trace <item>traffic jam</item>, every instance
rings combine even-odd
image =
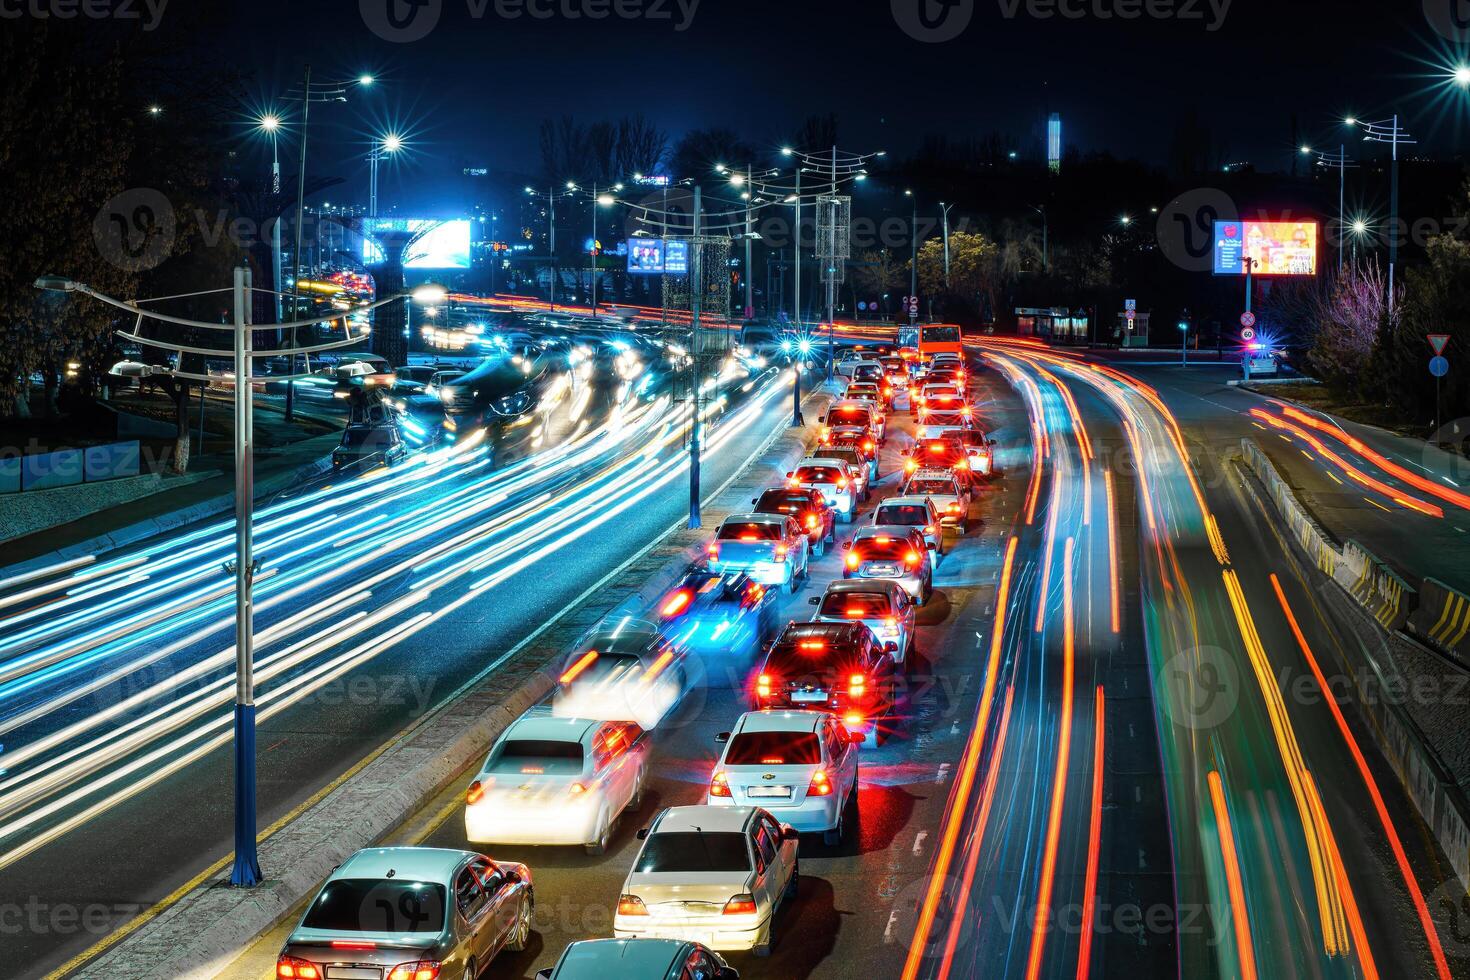
[[[926,616],[939,570],[965,546],[973,512],[996,474],[993,443],[971,401],[969,369],[956,344],[954,350],[882,349],[844,353],[836,365],[836,398],[826,405],[804,459],[711,530],[703,551],[647,609],[604,619],[562,655],[553,694],[505,727],[429,842],[445,846],[392,846],[361,850],[335,872],[309,904],[276,961],[277,980],[324,980],[334,977],[428,980],[479,976],[498,955],[533,949],[556,965],[539,970],[538,980],[622,977],[734,978],[759,972],[753,960],[809,938],[788,932],[803,900],[802,861],[820,862],[851,847],[860,821],[867,759],[882,756],[884,769],[902,766],[925,637],[945,615]],[[609,908],[601,937],[588,927],[557,930],[578,938],[542,948],[537,907],[569,898]],[[586,860],[620,860],[621,885],[603,895],[556,896],[552,880],[566,888]],[[720,729],[695,765],[680,742],[692,715]]]

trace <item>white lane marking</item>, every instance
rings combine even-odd
[[[892,909],[883,933],[883,942],[886,944],[892,944],[894,940],[892,933],[898,917],[899,912],[898,909]]]
[[[946,762],[939,765],[934,784],[939,785],[944,783],[951,767],[950,763]]]
[[[912,850],[913,856],[920,856],[924,842],[928,836],[928,830],[921,830],[916,837]]]

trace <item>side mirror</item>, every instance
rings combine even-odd
[[[809,604],[815,606],[819,605],[822,598],[817,596],[813,596],[808,599]]]
[[[506,870],[504,873],[504,880],[506,884],[514,884],[518,883],[522,880],[520,875],[516,872],[512,870]]]
[[[787,479],[789,479],[793,477],[793,473],[792,471],[788,471],[785,475]]]
[[[758,498],[751,498],[751,504],[753,505],[757,505],[758,503]]]
[[[646,840],[649,835],[649,828],[641,828],[636,833],[636,838],[641,841]]]
[[[897,651],[898,647],[896,642],[892,641],[887,641],[884,645],[885,652],[892,653]]]
[[[847,734],[847,739],[850,744],[857,745],[861,745],[866,741],[866,737],[864,733],[856,731],[849,731]]]
[[[722,744],[727,743],[731,736],[731,732],[719,732],[715,737],[715,742]]]
[[[535,980],[552,980],[553,974],[553,969],[549,968],[538,971],[535,975]]]
[[[844,550],[850,550],[852,546],[852,541],[846,541],[841,543],[841,548]]]
[[[793,827],[784,823],[781,827],[781,839],[784,841],[799,841],[799,832]]]

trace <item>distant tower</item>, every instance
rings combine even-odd
[[[1053,111],[1050,115],[1047,130],[1047,155],[1049,169],[1054,173],[1059,172],[1062,158],[1062,124],[1060,114]]]

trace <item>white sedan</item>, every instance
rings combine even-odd
[[[552,700],[552,714],[557,717],[617,721],[635,721],[646,730],[653,730],[681,701],[689,686],[689,668],[684,647],[666,638],[654,624],[624,617],[598,626],[582,639],[566,657]]]
[[[671,807],[658,814],[650,828],[638,832],[643,844],[622,888],[613,925],[616,938],[659,938],[693,940],[718,951],[749,950],[760,956],[769,955],[777,911],[784,902],[797,896],[798,886],[798,831],[779,824],[767,810],[750,806],[722,807],[704,805]]]
[[[497,740],[467,791],[465,815],[466,839],[478,843],[584,846],[589,854],[603,854],[618,816],[640,802],[646,775],[647,744],[637,723],[553,717],[543,713],[532,713],[515,720]]]

